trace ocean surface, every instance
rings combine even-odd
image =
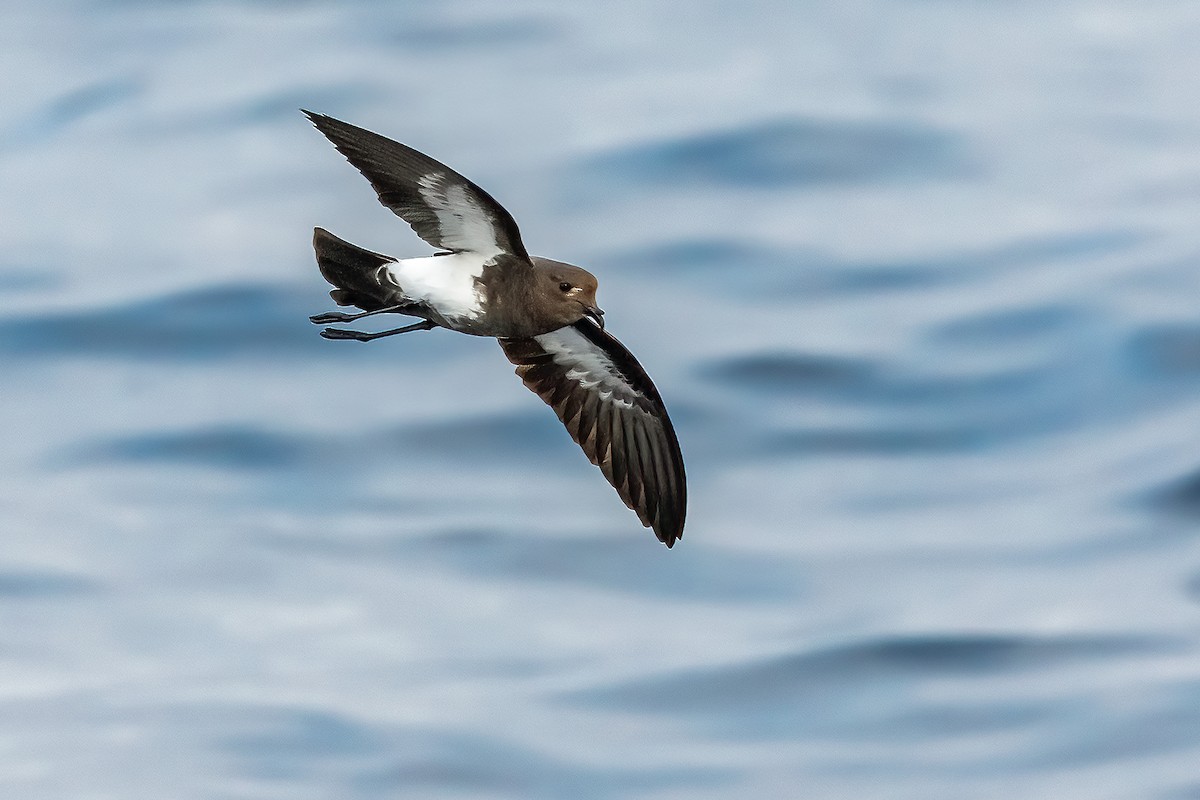
[[[320,798],[966,799],[1196,800],[1200,790],[1200,4],[1188,2],[609,2],[196,2],[7,0],[0,12],[0,742],[0,797],[18,799],[316,800]],[[314,224],[371,249],[408,257],[430,253],[298,112],[300,106],[342,118],[426,150],[483,185],[515,214],[531,251],[592,269],[609,325],[653,375],[674,417],[691,477],[688,529],[671,552],[644,531],[492,342],[436,330],[364,344],[321,340],[306,316],[332,308],[309,245]]]

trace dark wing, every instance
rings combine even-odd
[[[528,339],[500,339],[501,345],[523,382],[552,408],[592,463],[597,465],[624,501],[668,548],[682,535],[686,510],[686,478],[679,444],[661,397],[641,365],[618,340],[585,319],[574,325]]]
[[[304,111],[307,117],[368,180],[378,194],[380,202],[411,225],[415,232],[432,246],[453,252],[475,252],[490,258],[502,253],[510,253],[527,262],[528,257],[517,226],[511,215],[483,189],[440,162],[409,147],[377,134],[324,115]]]

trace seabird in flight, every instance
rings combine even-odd
[[[686,479],[678,439],[656,387],[634,356],[604,328],[603,313],[596,303],[597,279],[581,267],[528,254],[513,216],[483,189],[438,161],[398,142],[327,116],[305,111],[310,120],[372,185],[381,201],[438,252],[431,257],[398,259],[365,250],[316,227],[313,244],[321,274],[336,288],[329,294],[338,305],[359,307],[362,313],[331,312],[310,317],[315,324],[342,323],[385,312],[420,318],[419,322],[374,334],[329,327],[320,332],[325,338],[367,341],[385,336],[440,327],[472,335],[495,337],[527,387],[551,406],[577,444],[644,524],[669,548],[682,536],[686,509]]]

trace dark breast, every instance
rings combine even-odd
[[[537,275],[529,262],[502,254],[495,263],[484,267],[479,280],[484,286],[484,315],[486,322],[481,321],[481,329],[486,328],[484,335],[506,338],[530,337],[557,329],[569,323],[562,321],[561,317],[551,313],[535,290]]]

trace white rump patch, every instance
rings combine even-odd
[[[584,389],[596,391],[602,401],[613,403],[624,408],[632,408],[637,394],[623,379],[606,352],[589,340],[571,325],[533,338],[552,357],[555,363],[567,368],[565,378],[575,381]]]
[[[421,196],[437,217],[443,246],[454,251],[468,251],[481,255],[486,262],[504,251],[497,244],[498,237],[491,214],[480,204],[472,191],[464,185],[449,181],[444,173],[430,173],[420,178],[418,182]]]
[[[478,318],[483,312],[484,292],[475,280],[481,276],[487,259],[474,251],[447,255],[400,260],[386,266],[390,279],[398,285],[408,300],[425,302],[448,320],[469,320]]]

